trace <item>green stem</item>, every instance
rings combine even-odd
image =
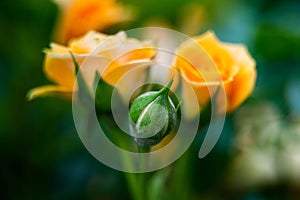
[[[141,190],[141,185],[140,187],[138,176],[141,174],[127,173],[126,172],[127,183],[129,184],[129,188],[133,199],[136,200],[143,200],[144,198],[143,190]]]
[[[151,147],[138,146],[138,152],[141,153],[146,153],[150,152],[151,148]]]
[[[148,199],[147,190],[147,183],[146,185],[147,178],[147,174],[145,173],[125,173],[126,178],[129,188],[130,191],[134,200],[146,200]],[[138,152],[141,154],[140,161],[140,166],[142,170],[145,169],[146,169],[148,159],[143,156],[142,155],[144,153],[150,152],[150,149],[152,148],[140,147],[140,145],[138,148]],[[130,164],[131,161],[125,159],[124,162]]]
[[[139,183],[139,189],[141,194],[142,200],[146,200],[148,199],[147,186],[147,173],[145,172],[141,172],[143,173],[137,174],[137,175]],[[138,146],[138,151],[140,154],[140,158],[139,162],[140,162],[141,171],[145,171],[147,168],[148,161],[148,157],[145,157],[144,153],[146,153],[150,152],[151,148],[152,147],[148,147]]]

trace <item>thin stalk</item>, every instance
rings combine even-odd
[[[147,185],[147,177],[148,173],[144,172],[147,168],[148,162],[149,161],[148,157],[147,157],[143,154],[146,153],[150,152],[151,147],[146,147],[138,146],[138,151],[140,154],[140,158],[139,163],[140,161],[140,168],[142,173],[138,174],[137,175],[139,182],[140,187],[140,191],[142,198],[142,200],[147,200],[148,196]]]

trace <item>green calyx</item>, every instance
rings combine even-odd
[[[174,104],[169,96],[169,89],[172,84],[172,80],[164,87],[158,91],[153,91],[147,92],[137,97],[133,102],[130,108],[131,130],[131,134],[134,138],[137,144],[144,147],[150,147],[158,143],[176,127],[177,121],[177,115],[176,110]]]

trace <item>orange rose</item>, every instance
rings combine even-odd
[[[59,5],[60,11],[58,22],[55,33],[56,38],[58,42],[64,43],[68,41],[69,39],[83,35],[91,30],[97,30],[101,31],[110,26],[128,19],[128,16],[124,8],[113,0],[54,0]]]
[[[191,85],[197,97],[200,109],[204,107],[210,99],[212,94],[210,94],[208,88],[214,92],[222,83],[226,94],[226,111],[230,112],[237,108],[251,93],[254,87],[256,79],[256,75],[255,62],[244,45],[224,43],[219,41],[213,32],[207,32],[202,35],[195,37],[193,41],[184,42],[178,49],[179,56],[175,58],[175,66],[180,72],[186,83],[183,83],[183,97],[187,112],[187,117],[192,117],[196,115],[196,110],[188,107],[188,97],[189,95],[186,89],[187,84]]]
[[[34,89],[29,92],[29,99],[44,95],[59,94],[65,96],[69,96],[73,93],[73,88],[76,78],[76,70],[70,52],[73,53],[80,67],[82,65],[87,66],[93,70],[87,73],[85,78],[93,81],[97,71],[108,84],[115,85],[121,77],[128,71],[134,67],[144,63],[148,64],[155,53],[153,48],[147,43],[138,41],[134,39],[128,38],[124,32],[120,32],[116,35],[110,36],[93,31],[89,31],[85,36],[71,40],[67,46],[60,45],[55,43],[50,44],[50,49],[45,51],[44,71],[47,77],[58,85],[43,86]],[[137,79],[142,77],[141,73],[135,73]],[[120,92],[127,96],[125,88]],[[124,83],[122,86],[130,87]],[[131,83],[134,78],[132,76]]]

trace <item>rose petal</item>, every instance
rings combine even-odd
[[[71,98],[72,94],[73,91],[68,88],[63,87],[59,86],[51,85],[47,85],[49,86],[43,86],[35,88],[29,91],[27,95],[28,100],[32,100],[38,97],[47,96],[64,96],[70,98]]]

